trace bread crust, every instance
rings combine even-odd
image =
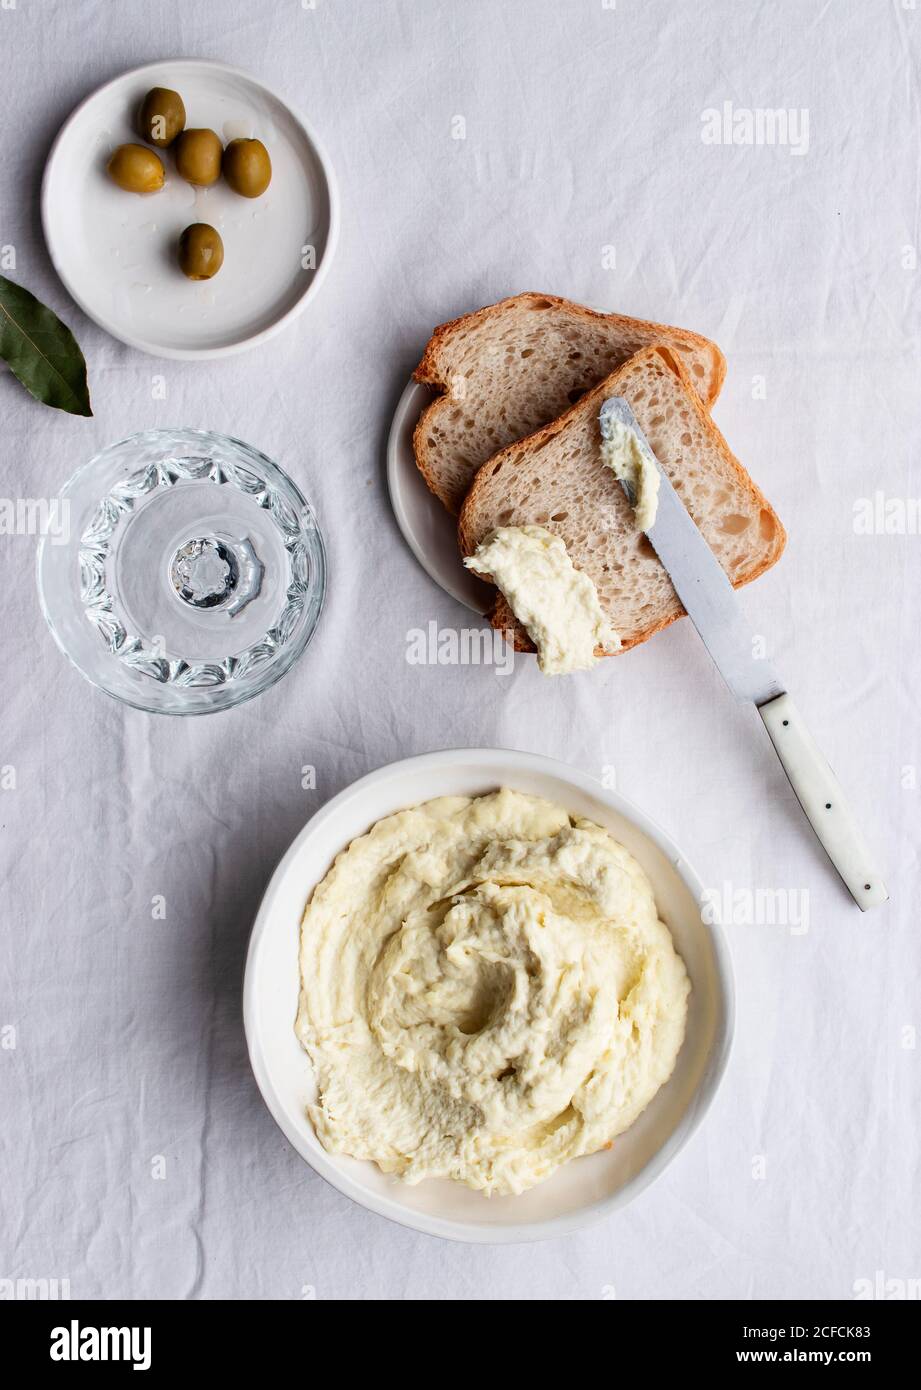
[[[503,299],[493,304],[446,322],[436,327],[413,374],[416,381],[444,390],[448,384],[439,365],[439,355],[446,341],[457,329],[498,316],[510,307],[519,305],[529,300],[546,302],[587,320],[630,325],[649,334],[666,334],[685,341],[689,347],[707,351],[713,362],[712,386],[707,395],[707,405],[712,407],[724,383],[727,367],[725,356],[713,341],[692,331],[611,312],[597,311],[562,297],[531,291],[526,291]],[[691,382],[691,388],[695,395],[699,394]]]
[[[448,394],[449,380],[441,360],[443,350],[450,338],[460,329],[483,323],[527,302],[542,302],[565,310],[577,319],[621,325],[654,337],[663,335],[684,342],[690,350],[704,351],[711,360],[710,386],[705,404],[712,406],[720,391],[726,374],[726,359],[716,344],[702,335],[683,329],[620,314],[597,311],[558,296],[529,291],[523,292],[449,321],[436,327],[413,374],[416,381],[436,389],[440,393],[421,413],[413,434],[413,449],[417,466],[431,492],[453,513],[455,507],[436,470],[431,465],[425,440],[430,424],[442,410],[452,406]],[[698,390],[691,382],[692,393],[700,400]]]
[[[755,505],[769,513],[775,525],[773,542],[766,556],[730,581],[737,588],[752,582],[778,561],[786,545],[786,532],[775,510],[731,451],[693,386],[680,356],[666,346],[654,345],[635,354],[561,416],[523,441],[518,441],[493,455],[478,471],[464,501],[458,523],[458,542],[462,556],[472,555],[478,542],[473,517],[481,494],[498,462],[510,462],[511,454],[525,452],[521,462],[566,428],[571,419],[595,411],[608,396],[619,394],[620,381],[641,361],[655,355],[660,356],[681,381],[702,425],[725,463],[750,492]],[[534,646],[512,613],[502,593],[485,616],[497,630],[513,634],[515,650],[534,651]],[[682,606],[679,612],[666,616],[625,640],[619,652],[607,653],[598,649],[596,655],[617,655],[638,645],[686,614]]]

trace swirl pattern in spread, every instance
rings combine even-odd
[[[344,851],[313,895],[301,928],[301,999],[296,1030],[317,1071],[318,1097],[309,1114],[325,1148],[369,1160],[409,1181],[448,1176],[487,1193],[519,1193],[550,1176],[563,1163],[606,1146],[635,1120],[672,1072],[684,1033],[689,982],[667,928],[658,919],[649,881],[631,855],[603,829],[539,798],[507,790],[475,798],[446,797],[388,817]]]

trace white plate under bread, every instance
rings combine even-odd
[[[399,400],[390,431],[387,449],[387,474],[390,499],[399,528],[408,546],[424,570],[445,592],[469,609],[481,616],[486,614],[495,600],[495,588],[479,579],[463,565],[457,542],[457,521],[431,492],[416,465],[413,450],[413,433],[421,413],[434,397],[433,390],[411,379]]]

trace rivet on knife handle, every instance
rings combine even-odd
[[[889,896],[875,861],[846,802],[836,777],[808,730],[789,694],[785,693],[757,707],[797,798],[824,848],[861,910],[887,902]]]

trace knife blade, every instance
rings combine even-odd
[[[727,685],[736,698],[756,706],[793,789],[820,842],[862,911],[888,901],[888,892],[834,774],[814,742],[782,681],[759,651],[761,641],[749,625],[744,608],[727,575],[694,522],[648,442],[627,399],[614,396],[604,401],[599,417],[603,433],[614,419],[633,432],[643,454],[659,472],[658,504],[655,517],[646,534],[670,578],[678,596]],[[636,504],[631,481],[620,479],[630,504]]]

